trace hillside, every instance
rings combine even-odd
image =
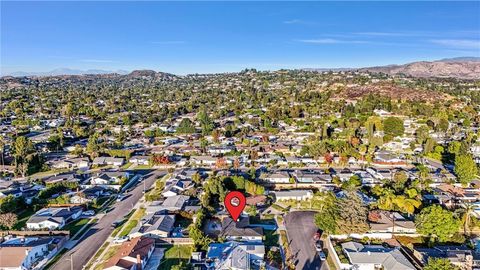
[[[438,77],[445,78],[449,77],[463,79],[480,79],[480,61],[476,58],[469,57],[467,58],[461,58],[443,59],[439,61],[430,62],[424,61],[411,63],[403,65],[395,65],[364,68],[360,69],[360,71],[367,71],[377,73],[384,73],[392,75],[402,74],[415,77]]]

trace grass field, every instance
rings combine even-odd
[[[89,219],[85,218],[84,218],[72,222],[66,225],[63,229],[65,230],[69,230],[72,237],[86,224],[88,223]]]
[[[75,236],[77,237],[72,237],[75,235],[71,234],[72,240],[76,240],[77,239],[81,236],[92,226],[99,220],[95,218],[89,223],[88,224],[88,225],[84,227],[83,232],[79,234]]]
[[[27,209],[20,213],[17,218],[19,219],[14,227],[15,230],[19,230],[25,227],[26,225],[27,220],[34,214],[34,211],[30,209]]]
[[[123,227],[119,235],[118,236],[120,237],[128,235],[133,228],[135,228],[141,219],[145,214],[146,210],[145,208],[140,208],[134,213]]]
[[[193,247],[189,245],[171,245],[173,246],[168,246],[165,251],[164,257],[158,269],[170,269],[174,266],[180,264],[180,262],[188,263],[190,257],[193,249]]]

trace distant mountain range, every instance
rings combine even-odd
[[[24,71],[14,72],[7,75],[16,77],[33,76],[47,76],[70,75],[75,75],[96,74],[110,74],[115,73],[123,75],[127,74],[130,72],[123,70],[118,70],[114,71],[104,70],[95,69],[83,70],[64,68],[60,68],[45,72],[22,72]]]
[[[402,74],[414,77],[436,77],[447,78],[449,77],[463,79],[480,79],[480,57],[457,57],[455,58],[447,58],[435,61],[421,61],[409,63],[401,65],[391,65],[360,68],[306,68],[303,70],[324,72],[327,71],[333,71],[337,72],[342,71],[365,71],[377,73],[384,73],[394,75]]]
[[[384,73],[392,75],[398,74],[402,74],[414,77],[441,77],[445,78],[450,77],[464,79],[480,79],[480,57],[458,57],[456,58],[448,58],[430,62],[426,61],[422,61],[399,65],[393,65],[359,68],[306,68],[302,70],[325,72],[323,71],[350,71],[355,70],[372,72],[377,73]],[[147,70],[130,72],[123,70],[112,71],[92,69],[88,70],[81,70],[65,68],[61,68],[46,72],[14,72],[7,75],[15,77],[36,76],[51,76],[68,75],[107,74],[113,74],[137,76],[151,76],[156,72]]]
[[[403,74],[414,77],[437,77],[446,78],[448,77],[464,79],[480,79],[480,57],[460,57],[456,58],[449,58],[431,62],[423,61],[410,63],[402,65],[391,65],[387,66],[371,67],[359,69],[361,71],[366,71],[378,73],[384,73],[392,75],[397,74]]]

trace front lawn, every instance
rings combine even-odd
[[[132,229],[136,227],[142,218],[145,214],[146,210],[145,208],[139,208],[131,217],[126,224],[122,229],[122,230],[118,236],[118,237],[122,237],[128,235],[131,231]]]
[[[27,209],[25,210],[19,214],[17,218],[18,218],[17,222],[13,229],[18,230],[20,230],[26,226],[26,223],[31,216],[35,213],[32,209]]]
[[[264,244],[267,246],[278,246],[279,235],[278,234],[276,230],[264,230],[265,238]]]
[[[63,229],[65,230],[69,230],[70,232],[70,236],[73,237],[84,225],[88,223],[89,219],[85,218],[81,218],[83,219],[76,220],[66,225]]]
[[[166,179],[168,179],[169,175],[167,173],[167,175],[163,177],[156,180],[154,186],[154,188],[146,194],[145,195],[145,200],[150,202],[152,201],[159,200],[162,196],[162,194],[161,194],[163,190],[165,185]]]
[[[171,245],[173,246],[168,246],[165,251],[165,253],[161,263],[160,264],[158,269],[170,269],[174,266],[180,264],[180,262],[187,264],[191,256],[192,250],[193,252],[193,247],[189,245]]]

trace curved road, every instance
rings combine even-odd
[[[80,242],[70,250],[64,254],[52,268],[55,270],[72,270],[70,259],[73,259],[73,270],[81,270],[94,255],[97,251],[105,242],[113,231],[111,224],[117,220],[128,214],[143,195],[144,184],[141,181],[133,190],[125,194],[130,194],[130,196],[121,202],[117,202],[111,206],[113,210],[104,215],[96,224],[89,228],[79,241]],[[145,186],[148,190],[156,180],[166,174],[166,171],[162,170],[157,170],[149,172],[136,172],[144,175]]]

